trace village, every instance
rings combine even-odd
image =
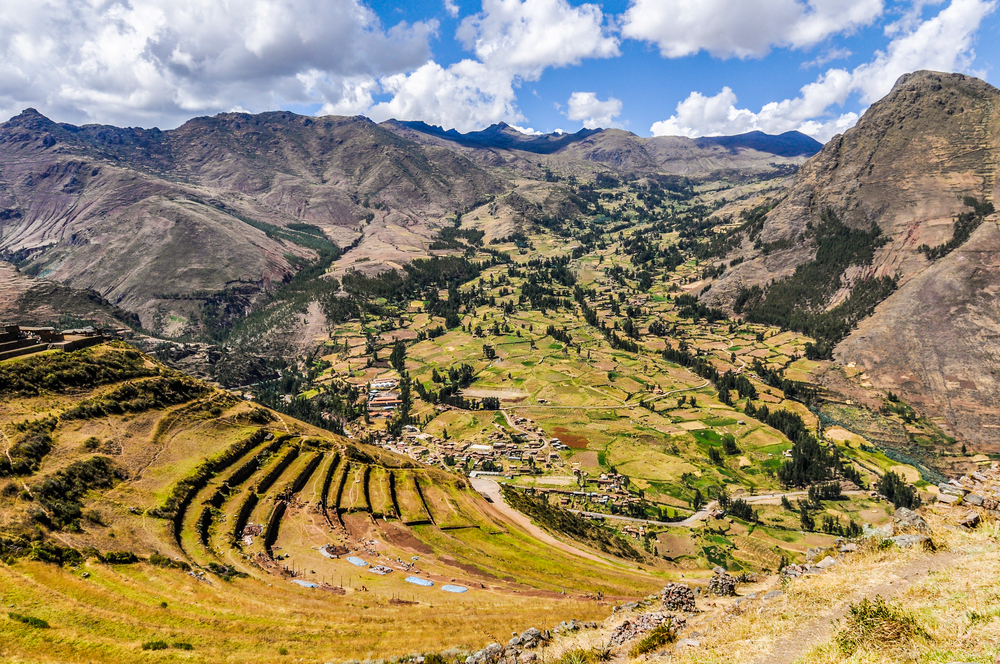
[[[612,472],[590,477],[576,462],[567,462],[561,453],[571,449],[557,438],[548,438],[542,428],[529,418],[505,412],[504,416],[517,432],[513,433],[494,421],[491,431],[480,441],[447,440],[421,431],[416,425],[404,425],[401,437],[391,437],[383,431],[366,431],[374,444],[417,461],[471,477],[494,477],[526,486],[530,492],[549,497],[550,502],[568,509],[607,512],[611,514],[628,513],[641,507],[643,499],[629,491],[629,481],[626,476]],[[370,417],[390,417],[401,404],[397,380],[383,377],[369,381],[367,407]],[[546,487],[544,477],[573,478],[574,489]],[[646,533],[642,527],[625,526],[624,533],[638,539]],[[451,406],[437,406],[445,410]]]

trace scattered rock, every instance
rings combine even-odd
[[[763,596],[762,601],[764,601],[772,599],[782,595],[783,594],[781,590],[774,590],[767,593]]]
[[[641,636],[662,624],[669,622],[673,631],[680,631],[686,623],[686,619],[682,616],[659,612],[652,612],[639,615],[622,623],[612,633],[608,643],[614,648]]]
[[[963,501],[974,506],[983,506],[985,499],[984,497],[974,493],[970,493],[965,496]]]
[[[934,548],[930,538],[925,535],[911,534],[906,534],[888,538],[901,548],[908,548],[921,547],[930,549]]]
[[[814,563],[823,553],[825,549],[821,547],[816,547],[807,549],[806,556],[806,563]]]
[[[536,661],[538,657],[536,653],[532,652],[524,652],[519,656],[518,660],[524,664],[529,664],[532,662]]]
[[[700,647],[700,641],[696,639],[692,638],[686,638],[678,641],[675,646],[675,649],[680,650],[687,648],[695,648]]]
[[[858,551],[858,544],[851,542],[843,544],[839,548],[839,552],[844,553],[852,553]]]
[[[940,493],[942,494],[938,494],[938,502],[950,505],[959,505],[962,501],[962,497],[950,494]]]

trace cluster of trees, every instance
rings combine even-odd
[[[825,310],[832,295],[841,287],[841,275],[852,265],[871,265],[876,250],[888,241],[875,223],[867,230],[855,229],[845,225],[833,210],[825,209],[812,233],[817,249],[815,259],[798,267],[793,275],[772,284],[766,291],[758,285],[741,289],[734,303],[734,312],[743,314],[746,320],[795,330],[816,338],[818,343],[807,349],[807,355],[817,358],[828,357],[834,345],[848,333],[859,320],[869,315],[876,305],[896,288],[896,279],[891,277],[871,278],[855,285],[848,299],[830,311]]]
[[[23,475],[32,473],[37,469],[42,459],[51,451],[53,444],[51,434],[58,423],[57,417],[50,417],[31,421],[27,421],[16,424],[14,428],[20,435],[14,444],[10,446],[5,455],[0,455],[0,477],[10,475]]]
[[[886,497],[886,499],[892,502],[895,508],[905,507],[911,509],[915,509],[920,506],[921,502],[919,494],[915,488],[906,483],[905,479],[893,471],[888,471],[879,480],[876,489],[878,493]]]
[[[800,415],[786,410],[771,410],[765,405],[756,408],[752,402],[748,402],[744,412],[748,415],[780,431],[793,442],[791,459],[785,461],[778,471],[778,479],[785,486],[805,486],[842,477],[862,487],[863,481],[858,471],[851,463],[844,460],[835,446],[823,446],[808,430]]]
[[[973,232],[982,222],[984,218],[994,212],[993,204],[984,200],[979,200],[971,196],[966,196],[962,199],[964,205],[973,209],[971,211],[960,213],[955,219],[952,238],[947,242],[932,248],[928,244],[923,244],[918,247],[918,251],[926,255],[929,260],[934,261],[946,255],[966,242]]]

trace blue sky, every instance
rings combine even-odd
[[[0,6],[0,117],[10,117],[29,105],[60,121],[171,128],[194,116],[233,110],[256,112],[281,108],[309,114],[364,114],[378,121],[395,117],[470,131],[501,121],[532,131],[575,131],[585,126],[621,127],[642,135],[680,134],[690,136],[798,129],[824,140],[852,125],[869,104],[886,94],[900,74],[923,68],[970,73],[991,81],[1000,57],[1000,0],[614,0],[586,3],[573,0],[247,0],[238,4],[223,0],[48,0],[44,3]]]

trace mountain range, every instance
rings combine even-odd
[[[827,210],[858,234],[877,227],[871,259],[838,264],[822,295],[793,305],[772,321],[784,325],[791,311],[827,312],[846,302],[857,309],[856,286],[886,278],[886,291],[852,315],[850,333],[829,338],[841,363],[861,368],[872,385],[904,395],[908,401],[933,414],[955,436],[984,444],[995,443],[1000,385],[996,340],[1000,331],[997,217],[974,220],[966,237],[955,229],[966,196],[986,204],[997,196],[1000,125],[996,88],[964,75],[918,72],[905,76],[849,130],[823,146],[798,132],[690,139],[679,137],[642,138],[621,130],[582,130],[574,134],[526,135],[502,123],[467,135],[418,122],[374,122],[362,117],[311,118],[283,112],[252,115],[233,113],[194,119],[171,131],[58,124],[29,109],[0,126],[0,252],[21,271],[6,273],[5,316],[29,317],[36,307],[23,297],[45,283],[85,294],[83,310],[104,320],[128,318],[160,336],[198,338],[209,324],[204,310],[223,294],[243,311],[259,308],[304,265],[327,257],[328,276],[400,268],[414,258],[435,254],[430,245],[447,220],[471,211],[494,220],[485,228],[488,242],[548,217],[573,216],[572,184],[600,177],[682,179],[690,184],[724,182],[736,187],[720,199],[716,217],[744,212],[749,204],[770,201],[760,225],[734,234],[714,264],[734,265],[701,294],[707,304],[742,309],[755,286],[760,304],[779,299],[771,288],[817,260],[819,226]],[[314,331],[318,309],[306,307],[293,328]]]

